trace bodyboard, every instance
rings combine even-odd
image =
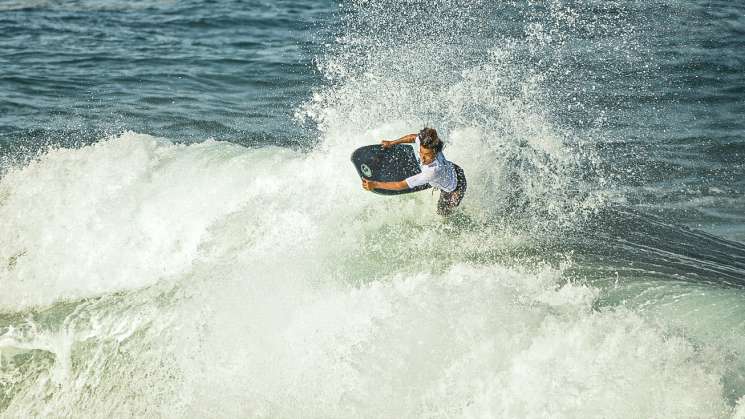
[[[400,181],[421,172],[420,167],[412,147],[407,145],[400,144],[384,149],[380,144],[360,147],[352,153],[351,159],[360,177],[368,180],[385,182]],[[371,191],[383,195],[394,195],[414,192],[429,188],[429,183],[412,188],[398,191],[377,189]]]

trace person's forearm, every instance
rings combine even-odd
[[[402,190],[409,189],[408,183],[404,180],[405,181],[391,182],[369,181],[373,189],[397,190]]]
[[[395,144],[410,143],[414,143],[416,138],[417,134],[408,134],[392,142]]]

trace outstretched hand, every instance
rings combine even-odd
[[[394,144],[395,146],[394,141],[382,140],[381,139],[381,144],[382,148],[386,149],[392,147]]]
[[[371,181],[363,178],[362,181],[362,185],[363,189],[370,191],[374,189],[374,181]]]

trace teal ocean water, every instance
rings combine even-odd
[[[0,417],[327,418],[335,417],[698,418],[745,418],[745,26],[745,6],[719,1],[488,1],[158,0],[8,0],[0,2]],[[446,155],[467,172],[469,188],[459,214],[444,221],[434,213],[437,196],[426,192],[388,198],[364,192],[348,157],[356,147],[416,131],[425,125],[436,127],[446,142]]]

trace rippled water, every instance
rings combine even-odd
[[[254,145],[272,142],[287,144],[305,136],[291,121],[292,108],[307,97],[309,89],[319,82],[310,59],[322,31],[321,26],[333,10],[331,3],[290,1],[268,2],[133,1],[79,1],[75,2],[19,2],[4,6],[0,22],[3,73],[2,81],[6,96],[3,100],[0,123],[6,146],[24,140],[31,143],[85,140],[94,141],[103,134],[128,129],[191,141],[218,138]]]

